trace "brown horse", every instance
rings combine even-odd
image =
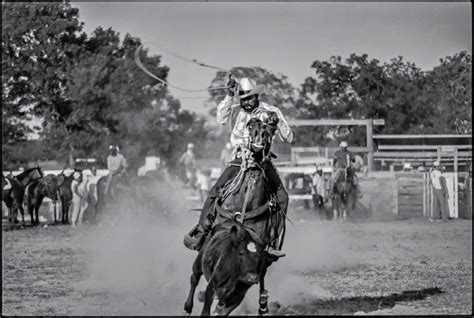
[[[250,134],[250,141],[249,145],[250,157],[243,159],[248,161],[248,167],[232,179],[236,181],[234,189],[220,204],[218,200],[216,206],[217,214],[214,220],[214,230],[237,218],[242,224],[240,229],[223,232],[222,236],[215,236],[217,231],[210,232],[193,265],[193,273],[191,277],[191,288],[184,309],[187,316],[191,314],[195,289],[204,272],[208,285],[204,294],[204,307],[202,315],[208,315],[213,297],[217,295],[219,302],[217,308],[217,314],[228,315],[241,303],[249,286],[256,283],[260,284],[259,315],[268,313],[267,299],[269,294],[265,289],[265,276],[268,268],[275,259],[264,250],[269,246],[282,245],[285,231],[285,216],[274,208],[275,202],[266,176],[265,171],[271,163],[268,158],[271,141],[276,127],[254,119],[250,121],[247,126]],[[240,243],[234,244],[240,251],[238,255],[233,254],[229,255],[220,248],[225,237],[232,235],[232,231],[245,233],[240,235],[246,243],[253,242],[253,250],[259,251],[261,246],[262,251],[251,255],[243,251]],[[217,255],[226,258],[236,257],[240,260],[232,267],[226,265],[219,269],[215,262]],[[230,271],[243,274],[233,276]],[[258,267],[256,263],[254,257],[258,258]],[[248,277],[247,273],[251,273],[252,279]]]
[[[41,167],[35,167],[26,170],[18,175],[13,177],[7,176],[6,178],[11,183],[11,188],[6,190],[2,190],[2,199],[5,203],[9,211],[9,221],[14,223],[18,223],[17,216],[19,210],[22,217],[22,224],[25,224],[24,215],[23,203],[25,192],[25,190],[30,184],[43,177],[43,173]]]
[[[56,211],[56,202],[61,201],[61,224],[69,224],[68,216],[68,212],[72,199],[72,194],[71,185],[73,178],[73,174],[66,176],[63,170],[58,176],[50,174],[42,178],[31,184],[28,188],[28,197],[27,204],[29,213],[33,224],[39,224],[38,216],[40,207],[45,197],[47,197],[53,201],[54,207],[54,214],[53,212],[54,223],[58,223],[58,217]]]
[[[334,219],[342,219],[344,220],[351,217],[357,201],[357,194],[352,180],[353,176],[352,175],[353,171],[348,167],[344,172],[339,174],[338,178],[334,182],[336,183],[332,200],[332,204],[334,213]]]

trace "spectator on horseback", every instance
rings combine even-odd
[[[331,198],[334,194],[337,180],[341,174],[347,171],[348,175],[348,178],[350,178],[356,190],[358,198],[362,198],[362,194],[358,185],[358,179],[352,168],[352,164],[356,163],[356,159],[354,154],[348,150],[348,144],[346,141],[342,141],[339,146],[340,148],[335,154],[333,160],[335,171],[332,180],[332,184],[330,196]]]
[[[239,151],[247,145],[249,138],[249,132],[246,126],[251,119],[257,119],[268,122],[275,125],[281,140],[290,143],[293,138],[293,134],[281,111],[276,107],[260,101],[259,96],[264,90],[264,85],[257,85],[254,80],[247,78],[241,78],[238,84],[230,74],[227,85],[228,89],[226,97],[218,104],[216,118],[217,122],[221,124],[226,124],[230,119],[233,124],[230,140],[231,146],[234,149],[232,161],[240,156]],[[198,224],[185,236],[185,246],[191,249],[199,250],[205,238],[212,228],[212,221],[215,216],[215,211],[213,203],[218,199],[220,193],[228,180],[234,176],[240,170],[240,166],[232,165],[228,165],[214,185],[210,190],[207,198],[204,204]],[[280,178],[274,166],[270,161],[265,172],[267,178],[272,191],[276,196],[277,203],[280,210],[286,215],[288,204],[288,195]],[[273,247],[269,247],[268,253],[277,257],[285,256],[285,254]],[[233,101],[237,92],[240,103],[234,104]]]
[[[119,147],[111,145],[109,147],[109,154],[107,158],[107,168],[109,172],[106,180],[105,191],[105,195],[107,195],[112,181],[113,177],[121,174],[125,172],[127,167],[127,162],[123,155],[119,151]]]
[[[187,151],[181,156],[180,161],[180,162],[184,169],[185,175],[187,181],[186,182],[191,188],[195,189],[195,182],[196,164],[194,150],[194,144],[192,143],[188,143],[187,147]]]

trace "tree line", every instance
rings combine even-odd
[[[42,159],[57,159],[64,161],[79,157],[105,158],[108,144],[119,144],[133,166],[142,164],[144,156],[151,155],[159,156],[173,167],[188,142],[195,142],[197,155],[203,157],[217,157],[228,138],[229,128],[215,125],[212,119],[182,109],[179,101],[171,95],[167,87],[143,73],[134,62],[134,53],[142,40],[129,34],[122,36],[111,28],[98,28],[89,36],[85,32],[77,10],[69,2],[7,2],[2,4],[2,168]],[[446,133],[463,134],[472,132],[471,55],[465,51],[442,59],[432,70],[424,71],[401,57],[383,63],[364,54],[353,54],[345,59],[336,55],[324,61],[316,60],[311,65],[314,74],[304,80],[300,87],[294,87],[285,75],[277,74],[260,67],[234,67],[231,72],[237,77],[250,76],[267,87],[261,99],[280,108],[288,118],[384,118],[386,123],[378,132],[399,134],[408,133]],[[314,127],[298,129],[294,141],[299,145],[323,145],[329,142],[329,132],[337,138],[348,138],[352,144],[361,145],[365,140],[364,131],[358,131],[356,127]],[[150,70],[165,81],[170,70],[162,61],[160,55],[151,55],[145,50],[141,50],[140,60]],[[211,118],[217,104],[226,94],[225,90],[212,90],[208,102]],[[228,74],[218,71],[209,86],[225,85]],[[40,140],[32,141],[26,138],[35,129],[40,135]],[[33,118],[40,119],[40,127],[32,128],[27,122]]]

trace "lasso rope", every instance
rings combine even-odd
[[[162,83],[178,90],[186,92],[200,92],[225,89],[231,88],[229,86],[211,87],[204,89],[190,89],[182,88],[178,86],[174,85],[150,72],[143,64],[140,59],[139,54],[140,49],[141,49],[145,43],[139,46],[135,51],[134,59],[138,67],[148,75],[153,78]],[[161,47],[160,48],[174,56],[181,59],[195,64],[200,66],[219,70],[224,71],[231,74],[231,70],[211,65],[201,62],[197,61],[196,59],[192,59],[186,58],[165,48]]]
[[[252,162],[248,162],[251,156],[251,152],[249,149],[243,148],[241,150],[241,154],[242,162],[240,166],[241,168],[236,176],[232,179],[231,183],[227,186],[225,192],[223,193],[222,200],[224,200],[235,191],[239,188],[241,184],[245,174],[245,171],[250,167],[256,163]]]

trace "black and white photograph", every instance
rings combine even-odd
[[[472,3],[468,1],[258,1],[2,1],[2,316],[334,316],[351,315],[406,316],[431,315],[472,316]]]

